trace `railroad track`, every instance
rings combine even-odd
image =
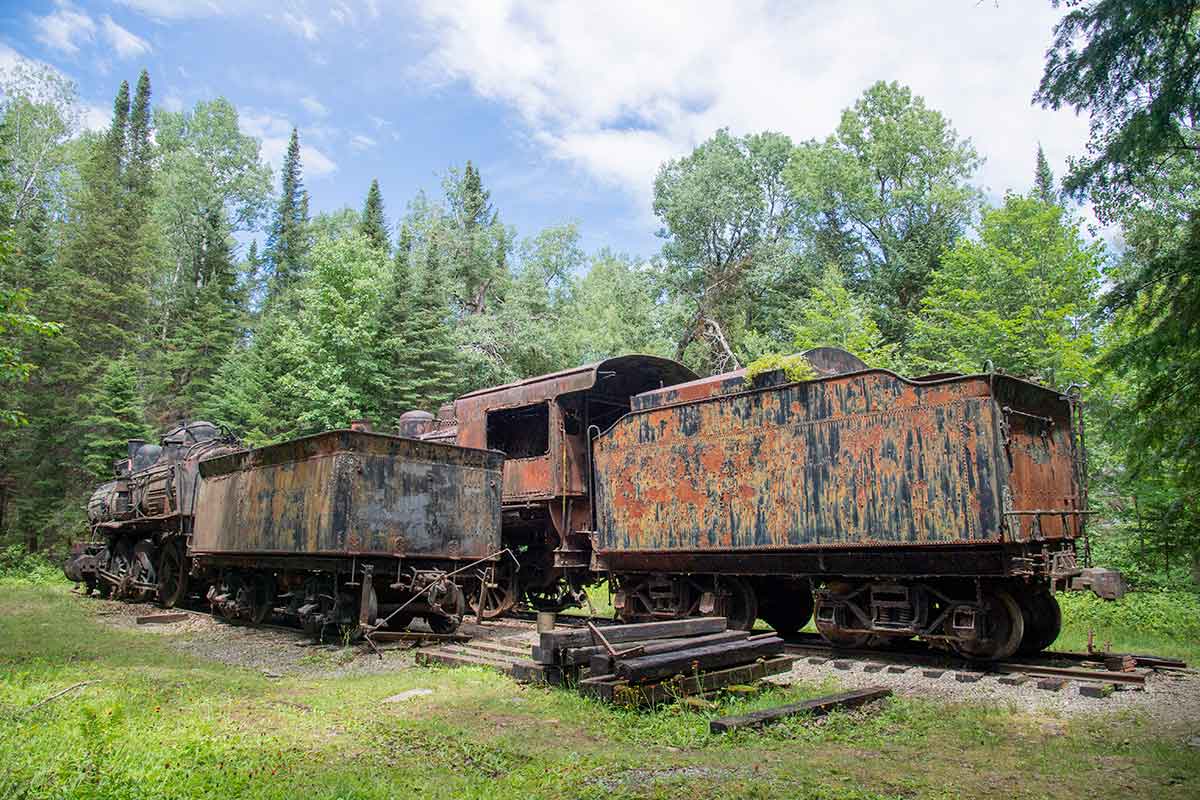
[[[978,662],[935,651],[916,643],[887,648],[849,650],[832,646],[818,635],[802,633],[788,638],[785,650],[788,654],[820,659],[820,663],[833,661],[835,667],[848,669],[858,664],[868,671],[878,671],[895,666],[923,667],[936,678],[949,671],[962,675],[964,680],[976,679],[983,675],[1024,675],[1030,678],[1068,680],[1139,687],[1145,685],[1147,677],[1155,672],[1174,672],[1187,671],[1187,664],[1181,660],[1147,655],[1134,655],[1121,660],[1126,668],[1132,660],[1132,668],[1108,669],[1104,654],[1047,651],[1031,657],[1012,659],[1000,662]]]

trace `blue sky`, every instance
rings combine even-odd
[[[330,3],[242,0],[122,0],[111,3],[0,0],[0,67],[18,57],[46,62],[77,82],[92,125],[103,125],[117,85],[148,67],[157,103],[176,110],[222,94],[238,106],[243,129],[263,140],[263,155],[277,167],[292,125],[300,128],[306,181],[315,211],[360,206],[371,178],[378,177],[393,222],[418,189],[434,192],[447,167],[475,161],[504,220],[528,236],[545,225],[576,222],[589,252],[604,246],[646,257],[658,250],[650,191],[660,162],[683,154],[724,125],[739,133],[777,129],[799,140],[831,133],[841,112],[875,79],[900,79],[944,113],[988,160],[976,181],[992,197],[1029,188],[1035,147],[1040,140],[1057,172],[1086,139],[1086,123],[1069,112],[1036,110],[1029,103],[1058,12],[1044,0],[910,0],[906,2],[562,3],[347,0]]]

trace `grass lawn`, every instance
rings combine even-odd
[[[414,668],[378,675],[268,679],[258,671],[227,666],[179,653],[165,635],[105,626],[65,587],[0,583],[0,798],[211,798],[568,797],[764,797],[847,798],[1070,797],[1091,791],[1163,799],[1200,797],[1200,753],[1183,745],[1185,731],[1156,729],[1138,715],[1048,721],[996,707],[951,705],[914,699],[893,699],[871,716],[834,715],[823,724],[798,719],[758,732],[709,735],[709,717],[814,696],[836,688],[835,684],[798,686],[753,698],[722,701],[715,711],[687,712],[672,707],[655,713],[618,711],[562,690],[519,686],[507,678],[484,670]],[[395,704],[381,704],[381,699],[418,686],[435,693]],[[35,709],[33,705],[81,681],[98,681]]]

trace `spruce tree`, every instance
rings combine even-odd
[[[112,124],[104,136],[94,142],[80,169],[81,187],[74,200],[62,248],[53,266],[44,297],[43,318],[63,323],[62,334],[45,343],[44,368],[37,373],[39,461],[31,467],[31,481],[39,486],[38,496],[60,496],[74,507],[74,496],[85,489],[99,463],[93,430],[94,404],[104,398],[95,394],[115,360],[124,362],[122,370],[134,371],[133,357],[144,345],[149,305],[149,223],[129,211],[133,201],[126,172],[133,161],[131,151],[129,86],[123,82],[115,100]],[[131,379],[122,373],[121,380],[136,382],[136,371]],[[106,452],[103,459],[117,457]]]
[[[268,300],[276,297],[297,279],[304,269],[304,261],[308,248],[308,198],[303,186],[300,147],[298,132],[294,127],[282,168],[281,181],[281,193],[267,242],[267,259],[271,268],[271,281],[268,291]]]
[[[388,253],[390,246],[390,242],[381,193],[377,179],[373,179],[366,197],[359,229],[372,245],[383,253]]]
[[[407,326],[412,310],[414,291],[411,279],[412,236],[406,223],[401,227],[397,251],[393,260],[390,280],[381,302],[377,326],[378,336],[378,358],[385,375],[386,390],[380,400],[381,424],[394,425],[403,412],[417,408],[415,396],[410,385],[410,367],[411,358],[407,344]]]
[[[1054,185],[1054,176],[1046,158],[1042,146],[1038,144],[1035,171],[1034,196],[1043,202],[1050,204],[1056,204],[1058,200]]]
[[[464,172],[461,187],[461,200],[463,223],[467,229],[471,229],[484,226],[494,221],[495,214],[490,204],[490,193],[483,188],[479,172],[468,159]]]
[[[121,81],[114,103],[113,118],[104,140],[104,147],[106,151],[102,158],[106,166],[112,170],[114,179],[121,172],[125,158],[129,127],[130,105],[130,93],[128,81]]]
[[[461,371],[459,367],[454,333],[447,321],[447,294],[436,247],[431,242],[426,251],[426,260],[412,298],[410,310],[403,326],[404,335],[403,340],[407,362],[403,371],[403,394],[412,400],[411,408],[434,410],[443,402],[457,394]]]
[[[127,439],[145,437],[148,432],[144,420],[142,403],[139,391],[137,372],[130,360],[123,356],[109,363],[93,390],[85,399],[85,406],[90,410],[84,420],[84,433],[82,445],[83,467],[97,481],[112,475],[111,464],[125,452]]]
[[[150,80],[147,70],[142,70],[130,110],[127,147],[128,159],[124,172],[125,183],[130,199],[130,212],[142,216],[148,208],[151,190],[152,158],[150,89]]]
[[[218,211],[209,211],[201,255],[201,283],[171,336],[168,369],[172,379],[170,390],[172,410],[194,417],[213,392],[213,377],[225,359],[229,357],[238,339],[244,307],[243,293],[239,290],[237,270],[233,260],[230,240],[223,214]]]

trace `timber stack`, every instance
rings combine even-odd
[[[706,695],[728,686],[750,684],[767,676],[789,671],[795,658],[783,655],[784,641],[773,633],[755,635],[743,630],[729,630],[724,617],[706,617],[598,627],[590,624],[586,628],[543,632],[532,650],[532,660],[547,670],[570,676],[583,694],[625,706],[655,705],[689,695]]]

